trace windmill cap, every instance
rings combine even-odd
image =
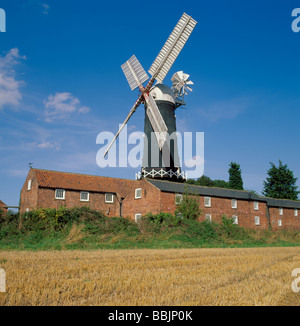
[[[155,101],[165,101],[173,103],[175,106],[175,98],[174,93],[171,88],[163,84],[156,84],[152,89],[150,92],[150,93],[153,97]]]

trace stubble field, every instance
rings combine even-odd
[[[294,278],[291,274],[295,268],[300,268],[300,247],[290,247],[288,248],[233,248],[215,249],[123,250],[67,251],[0,251],[0,267],[6,271],[6,293],[0,293],[0,306],[29,305],[61,305],[136,306],[153,305],[160,306],[177,305],[181,306],[188,305],[195,306],[202,305],[299,305],[300,294],[292,291],[291,285]]]

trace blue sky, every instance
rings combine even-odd
[[[294,33],[290,27],[294,18],[290,15],[294,8],[300,7],[300,1],[232,1],[152,1],[144,4],[139,1],[106,1],[87,0],[83,2],[66,0],[1,0],[0,5],[6,12],[6,32],[0,34],[0,199],[9,205],[18,205],[19,194],[28,172],[30,161],[37,168],[125,178],[134,178],[137,168],[100,168],[96,162],[96,155],[101,146],[96,144],[96,136],[103,131],[116,132],[137,97],[137,91],[131,92],[120,66],[134,53],[145,69],[149,68],[183,12],[192,16],[198,23],[190,38],[165,79],[165,83],[171,87],[171,76],[177,71],[182,70],[189,74],[194,83],[193,90],[186,99],[187,107],[176,112],[178,131],[205,132],[204,174],[214,179],[228,180],[228,166],[231,161],[236,161],[241,165],[244,187],[261,193],[270,161],[278,165],[278,159],[289,166],[296,177],[300,178],[299,124],[300,92],[300,33]],[[144,108],[140,107],[129,121],[128,131],[143,131]]]

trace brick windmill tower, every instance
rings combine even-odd
[[[121,66],[132,91],[138,87],[141,93],[126,118],[124,122],[108,147],[104,155],[105,156],[129,119],[142,102],[145,108],[144,139],[144,148],[142,170],[135,176],[139,179],[144,177],[170,180],[183,181],[186,179],[185,173],[181,171],[178,153],[176,130],[176,126],[175,111],[179,106],[184,105],[184,97],[191,88],[188,85],[194,84],[188,79],[189,75],[185,74],[181,71],[174,74],[172,78],[173,86],[171,88],[164,84],[163,81],[191,34],[197,22],[190,16],[184,13],[173,30],[166,42],[148,71],[152,76],[146,86],[142,86],[149,78],[147,74],[137,59],[134,55]],[[156,79],[156,83],[153,87],[153,85]]]

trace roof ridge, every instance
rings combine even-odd
[[[221,187],[209,186],[205,186],[193,184],[179,182],[175,181],[161,180],[157,180],[151,179],[154,181],[162,182],[166,182],[166,183],[170,182],[178,184],[182,184],[195,187],[199,187],[211,189],[211,188],[215,189],[219,189],[232,191],[236,191],[248,193],[253,193],[250,191],[246,190],[242,190],[226,188]]]

